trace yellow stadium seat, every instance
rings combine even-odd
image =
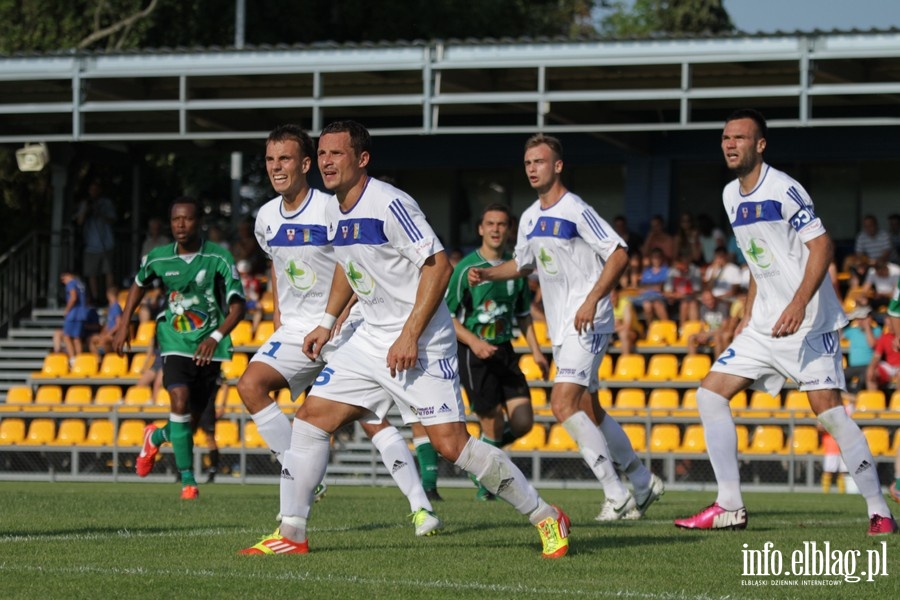
[[[749,404],[746,411],[742,415],[751,418],[768,418],[772,416],[774,410],[781,408],[781,403],[780,394],[772,395],[760,390],[755,390],[751,396]]]
[[[891,396],[890,405],[888,410],[893,413],[900,415],[900,390],[895,390]]]
[[[124,404],[127,406],[136,406],[143,407],[152,405],[151,398],[152,392],[150,387],[141,385],[134,385],[127,388],[124,398]]]
[[[681,437],[678,425],[672,424],[657,424],[651,428],[649,451],[659,453],[675,451],[681,446]]]
[[[88,432],[84,442],[85,446],[112,446],[114,437],[114,429],[112,421],[104,419],[92,421],[88,429]]]
[[[814,413],[810,409],[808,397],[806,392],[795,389],[787,392],[785,396],[784,407],[784,411],[775,413],[775,418],[787,418],[791,417],[798,418],[804,418],[813,417]]]
[[[684,435],[682,439],[681,451],[692,453],[705,453],[706,449],[705,436],[703,426],[695,424],[686,427]]]
[[[252,324],[249,320],[241,320],[231,332],[230,335],[233,347],[249,345],[253,339]]]
[[[171,404],[171,399],[168,390],[163,387],[159,391],[156,399],[153,406],[159,407],[163,407],[168,408]]]
[[[266,448],[267,444],[258,431],[257,424],[253,421],[246,421],[244,425],[244,430],[243,443],[245,448]]]
[[[274,313],[274,293],[270,290],[265,290],[261,296],[260,301],[260,306],[264,314],[270,314]]]
[[[94,397],[94,404],[104,406],[119,404],[123,399],[121,388],[116,385],[103,385],[98,388]]]
[[[55,438],[55,420],[48,418],[39,418],[31,421],[29,426],[27,435],[23,443],[26,445],[50,445]]]
[[[670,388],[657,388],[650,391],[649,397],[647,401],[647,406],[650,411],[650,416],[668,416],[679,409],[680,400],[678,391]]]
[[[552,342],[549,337],[546,321],[541,321],[533,320],[532,322],[535,335],[537,341],[540,346],[551,346]]]
[[[690,320],[683,323],[680,329],[679,337],[676,343],[679,346],[687,346],[690,336],[703,331],[706,326],[704,322],[697,320]]]
[[[222,419],[217,421],[215,427],[215,439],[217,446],[221,448],[236,447],[240,447],[240,438],[238,425],[236,421]]]
[[[6,403],[8,405],[30,405],[33,401],[33,393],[31,387],[27,386],[14,386],[9,388],[7,392]]]
[[[232,412],[239,412],[244,406],[237,388],[236,386],[228,386],[225,393],[226,395],[224,405],[225,409]],[[290,391],[287,387],[283,389],[287,392],[288,399],[290,396]]]
[[[44,357],[41,371],[32,374],[32,378],[43,378],[64,377],[68,375],[69,371],[69,364],[67,355],[63,353],[50,353]]]
[[[528,348],[527,340],[524,333],[520,333],[510,341],[514,348]]]
[[[737,443],[737,449],[739,453],[746,452],[749,445],[749,433],[747,427],[743,425],[736,425]]]
[[[678,360],[676,356],[672,354],[654,354],[651,357],[647,366],[644,379],[650,381],[663,381],[672,380],[676,378],[678,374]]]
[[[670,346],[675,345],[678,336],[677,325],[673,320],[656,320],[650,322],[647,330],[647,334],[645,340],[638,340],[637,346]]]
[[[878,413],[886,410],[886,400],[884,392],[880,390],[862,390],[857,394],[854,413],[852,415],[854,419],[868,419],[877,417]]]
[[[546,430],[542,424],[536,423],[528,433],[517,439],[510,445],[509,450],[514,451],[530,451],[543,450],[546,443]]]
[[[480,424],[477,422],[472,421],[468,421],[466,424],[466,428],[470,436],[477,439],[480,438],[481,433]]]
[[[127,374],[130,377],[139,377],[142,373],[147,360],[147,353],[138,353],[133,356]]]
[[[143,420],[133,419],[127,419],[120,422],[116,442],[118,446],[126,447],[139,446],[143,445],[143,434],[146,423]]]
[[[266,342],[271,337],[275,330],[273,321],[261,321],[254,332],[252,340],[253,345],[259,346]]]
[[[609,412],[614,416],[631,416],[643,411],[646,406],[646,401],[644,389],[634,388],[621,388],[616,394],[614,407]]]
[[[611,380],[621,381],[628,380],[635,380],[643,378],[645,370],[645,359],[643,355],[637,354],[625,354],[619,356],[616,361],[614,371]]]
[[[742,410],[747,408],[748,404],[748,397],[746,391],[742,390],[736,394],[732,397],[729,404],[732,410],[733,411]]]
[[[136,346],[147,346],[151,344],[155,335],[156,325],[155,321],[146,321],[139,324],[134,336],[131,341],[131,345]]]
[[[110,352],[105,354],[100,364],[97,376],[104,378],[116,378],[128,375],[128,364],[127,357],[123,355],[121,356],[113,352]]]
[[[690,355],[685,356],[682,362],[680,371],[677,378],[683,381],[699,381],[703,379],[709,371],[711,366],[711,359],[709,355],[703,354]]]
[[[696,395],[697,390],[694,388],[685,390],[682,398],[681,409],[676,416],[685,417],[699,417],[699,412],[697,408]]]
[[[547,390],[543,388],[531,388],[529,389],[532,408],[535,413],[549,414],[551,410]]]
[[[893,444],[890,451],[891,454],[896,455],[899,450],[900,452],[900,427],[895,431]]]
[[[762,454],[781,453],[784,447],[784,433],[781,426],[767,425],[756,426],[751,443],[746,452],[757,454]]]
[[[195,447],[207,447],[208,443],[207,437],[208,437],[205,431],[201,429],[197,429],[193,435],[193,443]]]
[[[464,410],[467,415],[471,413],[470,399],[469,401],[468,393],[464,387],[460,385],[460,395]],[[305,400],[305,393],[303,393],[298,406]]]
[[[550,429],[545,449],[549,451],[557,451],[561,452],[578,450],[577,444],[561,424],[553,424]]]
[[[55,385],[41,385],[38,389],[35,396],[34,403],[36,405],[58,405],[62,403],[63,397],[62,387]]]
[[[647,448],[646,440],[647,442],[646,427],[642,424],[628,423],[621,426],[626,435],[629,439],[635,452],[645,452]]]
[[[68,446],[79,445],[83,443],[86,432],[85,421],[81,419],[63,419],[60,424],[56,437],[52,442],[52,445],[61,446]]]
[[[785,452],[800,455],[814,454],[819,453],[819,432],[817,427],[809,425],[801,425],[795,427],[793,433],[790,437],[785,448]]]
[[[93,377],[97,374],[99,367],[98,359],[96,355],[92,353],[84,352],[76,356],[72,365],[70,366],[69,377]]]
[[[885,427],[866,426],[861,429],[868,442],[870,450],[874,456],[886,456],[891,455],[890,440],[888,429]]]
[[[540,381],[544,379],[540,368],[535,361],[533,356],[531,353],[522,355],[519,359],[519,366],[528,381]]]
[[[72,385],[65,391],[64,404],[68,406],[79,406],[90,405],[92,402],[92,391],[90,387],[86,385]]]
[[[24,443],[26,430],[24,419],[14,418],[5,418],[0,423],[0,446],[5,445],[15,445]]]
[[[613,396],[612,391],[608,388],[601,388],[597,393],[599,402],[601,407],[605,410],[607,410],[613,407]]]
[[[598,369],[598,377],[600,381],[604,381],[608,379],[612,376],[613,372],[613,363],[612,356],[607,353],[603,357],[601,361],[600,365]]]
[[[223,361],[221,367],[223,376],[227,379],[236,379],[240,377],[246,369],[249,361],[247,356],[245,353],[235,352],[232,356],[231,360]]]

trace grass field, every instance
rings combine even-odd
[[[306,556],[248,557],[235,554],[275,528],[278,489],[271,485],[202,485],[200,501],[182,502],[177,484],[141,483],[5,483],[0,484],[0,587],[3,598],[417,598],[659,598],[809,598],[838,593],[840,598],[888,598],[900,591],[900,536],[871,539],[865,535],[864,503],[859,496],[747,493],[751,527],[743,532],[695,532],[676,530],[671,520],[695,511],[711,501],[711,493],[670,492],[640,521],[601,525],[592,519],[599,510],[600,492],[581,490],[547,490],[543,496],[565,508],[573,521],[570,556],[554,561],[542,560],[537,530],[504,502],[477,503],[471,489],[446,489],[437,508],[447,527],[439,537],[417,539],[406,517],[408,505],[396,489],[332,485],[326,499],[315,506],[310,532],[311,553]],[[868,549],[888,560],[875,582],[846,583],[842,577],[743,577],[742,546],[761,551],[767,541],[783,554],[785,570],[791,568],[791,554],[814,540],[820,550],[826,541],[843,565],[859,549],[855,573],[867,570]],[[798,585],[814,579],[819,585]],[[748,587],[747,581],[768,584]]]

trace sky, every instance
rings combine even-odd
[[[798,30],[804,31],[819,30],[879,29],[900,28],[900,0],[724,0],[724,6],[738,29],[749,33],[783,31],[790,32]]]

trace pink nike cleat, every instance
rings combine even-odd
[[[873,536],[895,534],[900,533],[900,529],[892,516],[883,516],[876,514],[871,517],[868,531],[868,535]]]
[[[730,511],[724,509],[716,503],[714,503],[695,515],[684,519],[676,519],[674,522],[677,527],[687,529],[728,529],[733,530],[744,529],[747,527],[748,519],[746,508],[742,507],[736,510]]]

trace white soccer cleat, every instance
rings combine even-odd
[[[600,522],[611,522],[625,519],[630,512],[636,509],[636,502],[634,496],[629,493],[624,501],[617,504],[615,500],[607,497],[602,506],[601,511],[595,519]]]
[[[663,481],[654,474],[651,473],[650,484],[646,491],[642,494],[635,491],[635,500],[636,506],[622,518],[626,520],[637,520],[643,517],[647,510],[653,502],[657,501],[665,492],[665,487]]]

